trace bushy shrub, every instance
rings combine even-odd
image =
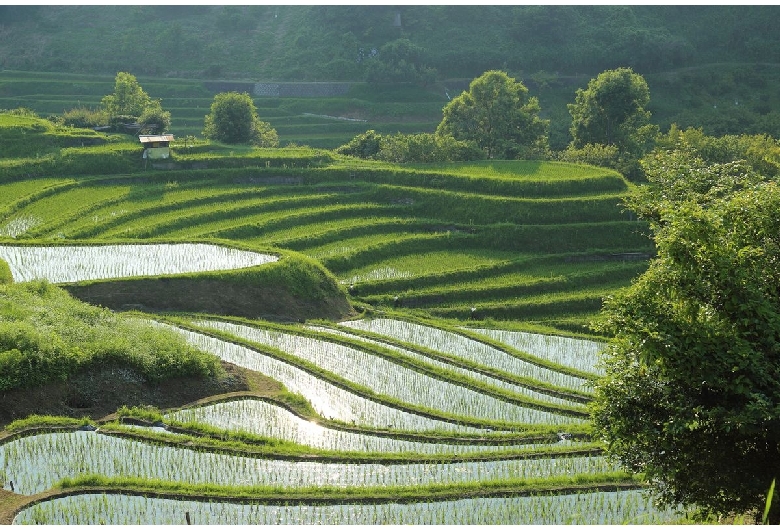
[[[382,136],[374,130],[369,130],[355,137],[347,143],[334,150],[340,154],[366,159],[372,159],[378,154],[381,148],[380,143]]]
[[[398,163],[416,162],[425,163],[478,160],[485,158],[484,152],[472,142],[460,141],[449,135],[442,135],[426,133],[412,134],[380,135],[373,130],[369,130],[353,138],[350,142],[336,149],[337,153],[365,159],[372,159]]]
[[[109,120],[108,114],[105,111],[97,109],[91,109],[81,106],[65,111],[62,116],[62,124],[68,126],[83,128],[91,128],[108,125]]]
[[[209,114],[205,116],[203,134],[206,138],[229,144],[250,144],[262,147],[278,147],[278,136],[276,130],[271,127],[269,123],[261,121],[258,116],[256,107],[248,93],[226,92],[215,95]]]
[[[635,181],[643,179],[643,172],[640,164],[638,160],[630,154],[620,151],[618,147],[614,145],[594,144],[587,144],[579,148],[569,145],[565,150],[558,153],[558,160],[573,163],[582,163],[600,167],[604,167],[614,169],[619,172],[627,178]]]
[[[480,160],[485,158],[485,153],[474,142],[460,141],[448,135],[438,135],[427,133],[419,134],[400,134],[383,137],[382,147],[376,157],[380,160],[398,163],[414,162],[425,163]]]
[[[140,127],[139,132],[149,134],[153,133],[160,134],[164,133],[170,128],[171,120],[171,113],[162,109],[159,101],[155,101],[145,108],[138,119]]]
[[[746,134],[717,137],[705,135],[702,128],[696,128],[690,127],[682,131],[673,123],[668,133],[659,136],[656,144],[658,148],[669,150],[674,149],[682,151],[698,157],[709,163],[721,164],[737,160],[744,160],[755,170],[767,176],[776,176],[780,171],[780,142],[770,136],[763,134],[750,135]]]

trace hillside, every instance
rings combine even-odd
[[[208,107],[215,93],[227,90],[247,91],[255,97],[261,118],[273,124],[284,143],[333,148],[371,127],[382,133],[432,132],[440,121],[442,106],[485,70],[498,68],[523,81],[541,102],[543,117],[551,119],[551,146],[561,150],[569,141],[570,118],[566,106],[589,80],[605,69],[629,66],[646,78],[651,89],[650,111],[663,132],[674,122],[683,127],[701,127],[709,135],[765,133],[780,137],[780,97],[773,88],[780,78],[780,67],[774,60],[780,47],[775,29],[766,21],[776,18],[776,6],[186,6],[0,6],[0,108],[28,107],[43,114],[60,114],[70,108],[96,105],[111,89],[112,78],[119,70],[134,73],[151,97],[160,98],[173,115],[173,133],[200,135]],[[340,82],[335,92],[322,91],[323,82]],[[289,89],[297,83],[317,83],[317,89]]]
[[[130,70],[139,75],[179,77],[255,78],[273,81],[363,80],[374,59],[387,63],[392,53],[404,53],[418,65],[436,69],[438,79],[475,77],[487,69],[502,68],[515,72],[554,72],[558,75],[593,74],[605,69],[628,66],[647,74],[665,70],[718,62],[763,62],[774,56],[780,41],[770,22],[777,15],[775,6],[381,6],[251,5],[241,6],[3,6],[0,66],[4,69],[102,74]],[[417,47],[403,52],[382,47],[402,37]]]
[[[270,248],[292,251],[275,279],[276,264],[259,268],[267,273],[222,275],[223,287],[210,287],[209,275],[170,280],[171,292],[193,292],[190,301],[163,295],[166,285],[143,279],[72,285],[69,290],[114,308],[133,303],[165,310],[164,298],[181,311],[199,307],[211,312],[250,316],[240,299],[258,299],[249,286],[289,284],[313,299],[329,302],[308,314],[301,306],[295,318],[344,315],[347,309],[333,304],[332,314],[324,309],[337,298],[330,287],[318,287],[317,268],[292,258],[299,253],[318,261],[348,290],[355,304],[412,311],[425,315],[457,320],[471,319],[522,320],[579,332],[600,307],[602,296],[639,274],[652,250],[643,225],[620,211],[619,202],[632,186],[611,170],[553,162],[487,162],[460,164],[404,166],[358,161],[307,148],[237,150],[204,143],[190,147],[178,142],[165,170],[144,169],[139,146],[128,142],[59,150],[37,159],[6,159],[0,166],[2,201],[0,205],[0,234],[18,241],[50,241],[79,243],[213,241],[250,250]],[[58,130],[46,129],[28,136],[28,147],[50,145]],[[272,314],[284,315],[283,306],[270,310],[272,299],[262,305]],[[311,279],[311,285],[294,279],[298,274]],[[233,283],[245,286],[227,297]],[[109,295],[112,289],[125,294],[124,299]],[[74,131],[65,127],[59,132],[67,137]],[[161,297],[157,303],[143,292]],[[20,125],[31,118],[19,117]]]

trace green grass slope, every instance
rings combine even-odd
[[[322,264],[324,269],[293,254],[262,274],[228,274],[221,289],[206,275],[163,280],[150,278],[91,283],[69,287],[73,293],[112,307],[147,307],[159,310],[201,310],[253,317],[338,318],[349,313],[342,294],[347,289],[354,304],[365,308],[402,310],[459,321],[492,319],[507,326],[518,320],[581,333],[599,310],[602,298],[640,273],[653,250],[645,225],[620,208],[621,197],[631,191],[631,185],[615,172],[592,167],[550,162],[500,161],[437,165],[401,166],[352,160],[311,148],[249,149],[200,143],[194,146],[176,145],[166,170],[139,169],[140,148],[127,143],[126,163],[92,165],[91,158],[100,154],[106,147],[66,148],[71,167],[90,167],[93,171],[58,179],[59,172],[21,159],[8,159],[19,167],[0,187],[0,236],[27,241],[185,241],[216,240],[249,249],[279,248],[301,254]],[[267,304],[268,293],[224,286],[230,284],[283,286],[295,295],[287,301],[295,306],[301,291],[319,306],[286,313]],[[263,299],[264,312],[229,299]],[[153,292],[164,293],[171,306],[150,300]],[[35,178],[25,176],[28,168],[37,168]],[[180,292],[199,292],[185,301]],[[305,282],[297,276],[308,270]],[[110,292],[134,293],[123,297]]]

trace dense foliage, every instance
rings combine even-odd
[[[650,100],[650,92],[645,79],[628,68],[620,68],[603,72],[589,82],[587,88],[577,90],[574,103],[567,105],[572,118],[570,130],[572,138],[570,149],[577,150],[586,154],[593,151],[597,146],[614,147],[616,158],[612,159],[608,165],[617,169],[628,175],[637,173],[636,165],[639,159],[651,149],[658,132],[657,126],[650,124],[650,112],[646,110]]]
[[[113,73],[126,69],[147,75],[204,74],[219,77],[234,71],[267,79],[363,79],[372,67],[366,59],[376,49],[375,58],[387,63],[383,46],[404,38],[422,51],[419,64],[438,70],[440,78],[472,77],[497,66],[530,72],[593,73],[625,65],[646,72],[713,62],[764,62],[775,54],[780,40],[770,21],[777,17],[774,6],[766,6],[520,5],[361,5],[301,5],[187,6],[165,5],[121,6],[62,6],[43,9],[38,6],[3,6],[4,33],[0,38],[0,66],[7,69]],[[108,35],[96,44],[95,35]]]
[[[126,72],[120,72],[116,75],[114,92],[104,97],[101,101],[101,108],[109,123],[121,123],[125,121],[137,121],[141,127],[140,132],[145,133],[155,132],[161,134],[169,128],[171,119],[169,111],[163,111],[160,100],[153,100],[142,88],[134,75]]]
[[[503,71],[491,70],[474,79],[469,86],[469,90],[452,100],[443,110],[443,118],[436,131],[437,135],[453,137],[458,140],[473,142],[483,150],[488,158],[510,159],[519,158],[534,158],[546,154],[548,147],[547,135],[550,122],[539,117],[540,109],[538,99],[528,95],[528,90],[523,84],[510,77]]]
[[[278,145],[278,136],[275,130],[266,122],[261,121],[257,114],[257,109],[251,97],[246,93],[228,92],[215,95],[210,114],[206,115],[203,135],[207,138],[229,144],[251,144],[261,147],[274,147]]]
[[[647,168],[651,186],[630,202],[652,225],[659,256],[633,285],[607,301],[600,330],[617,336],[606,359],[607,376],[597,387],[593,421],[607,442],[610,451],[631,471],[644,473],[666,504],[695,504],[710,513],[762,511],[771,481],[779,476],[780,428],[780,302],[780,242],[775,214],[780,206],[780,191],[776,182],[764,180],[743,163],[708,164],[685,152],[658,153]],[[780,514],[776,497],[770,519],[778,522]]]
[[[382,135],[373,130],[369,130],[336,149],[336,153],[367,159],[372,159],[398,163],[408,163],[412,162],[429,163],[479,160],[485,158],[485,153],[474,142],[460,141],[448,135],[431,134],[427,133],[409,134]]]
[[[148,381],[153,382],[175,377],[188,376],[206,377],[216,375],[221,369],[218,358],[187,345],[180,337],[168,331],[151,326],[147,323],[79,302],[60,289],[45,282],[24,282],[0,287],[0,390],[38,386],[49,382],[66,380],[76,373],[96,366],[120,366],[134,370]]]

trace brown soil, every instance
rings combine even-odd
[[[121,405],[134,406],[150,405],[162,409],[176,408],[211,396],[234,392],[246,392],[266,396],[276,396],[282,389],[281,384],[256,372],[249,371],[229,363],[222,362],[225,372],[221,377],[211,379],[189,378],[177,378],[157,384],[146,383],[141,376],[129,369],[121,367],[103,367],[77,375],[66,382],[50,384],[43,387],[7,391],[0,394],[0,426],[33,414],[58,415],[80,418],[86,416],[97,420],[115,412]]]

